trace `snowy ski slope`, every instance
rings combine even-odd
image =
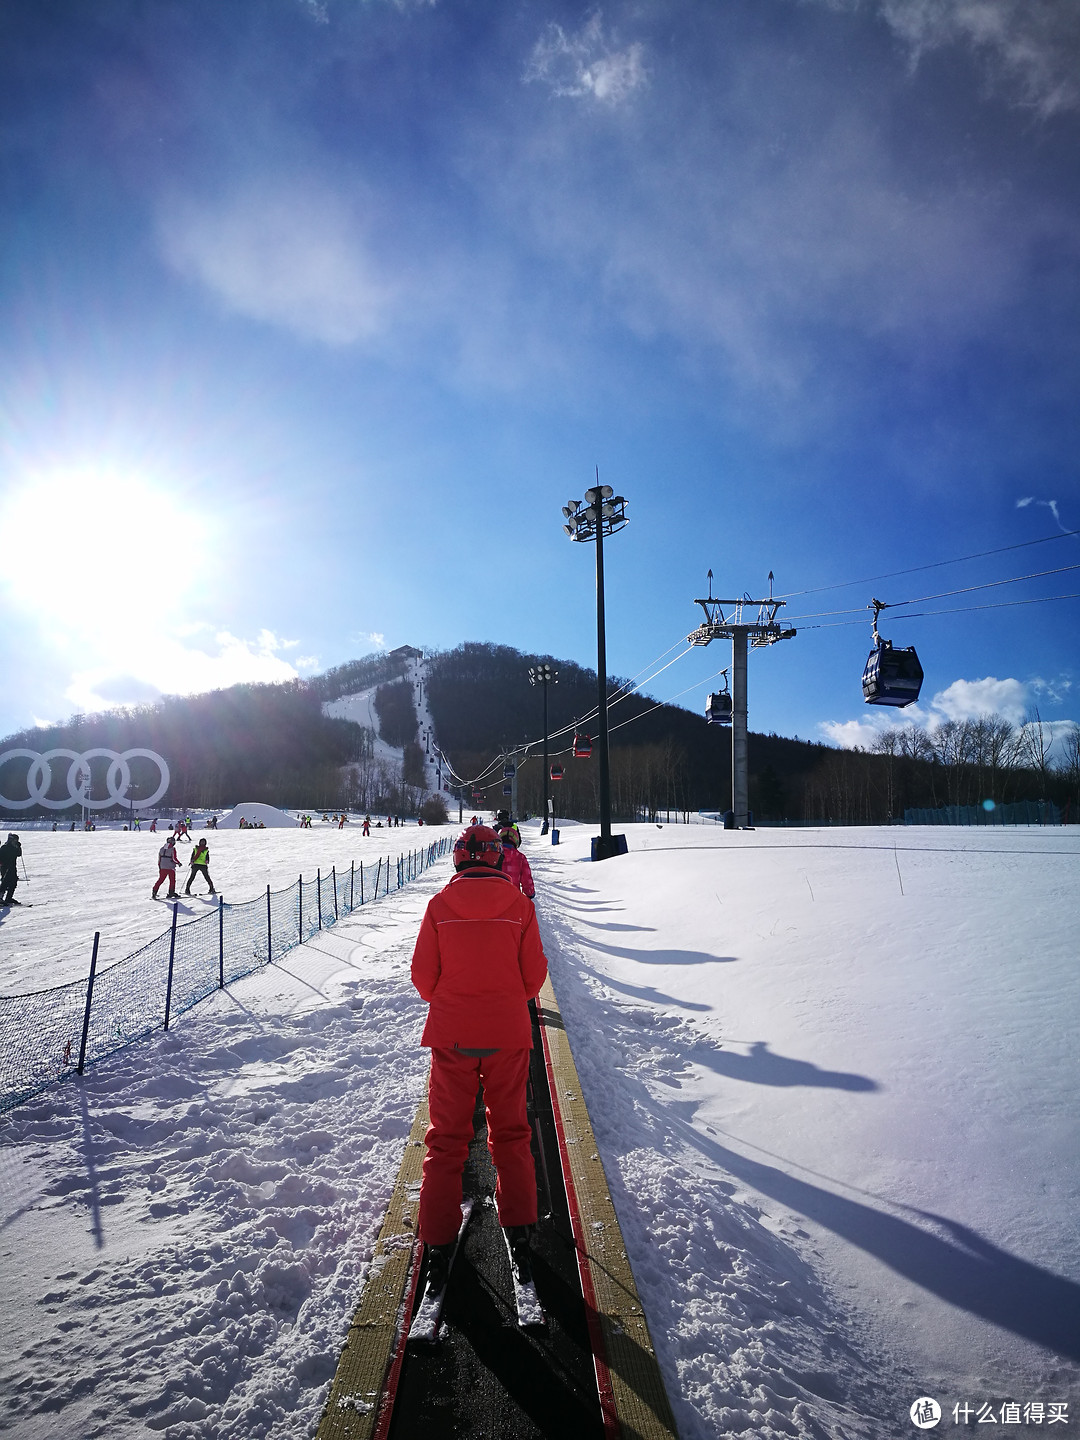
[[[952,1426],[952,1406],[1021,1406],[1080,1405],[1080,1173],[1077,949],[1080,837],[1065,830],[854,830],[727,832],[699,827],[627,826],[631,854],[598,866],[587,862],[590,828],[566,825],[556,849],[525,827],[545,943],[627,1244],[684,1440],[721,1436],[858,1440],[913,1433],[907,1410],[918,1395],[936,1396]],[[7,1301],[0,1387],[7,1424],[24,1440],[71,1434],[135,1439],[150,1428],[175,1440],[299,1440],[313,1432],[427,1071],[417,1044],[425,1010],[408,983],[408,963],[424,903],[449,869],[443,866],[184,1016],[178,1025],[11,1113],[0,1126],[0,1249]],[[274,835],[295,848],[279,862],[291,872],[327,832]],[[89,871],[57,898],[80,925]]]

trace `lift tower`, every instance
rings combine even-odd
[[[786,602],[772,598],[773,573],[769,573],[770,597],[766,600],[753,600],[748,597],[734,600],[722,600],[712,596],[712,570],[709,570],[709,598],[694,601],[703,608],[706,621],[687,637],[688,644],[706,646],[714,640],[730,638],[732,643],[732,743],[731,747],[732,807],[735,828],[745,828],[749,823],[747,744],[747,642],[757,648],[796,636],[796,629],[782,629],[776,618],[777,612]],[[756,609],[756,621],[744,622],[743,611]]]

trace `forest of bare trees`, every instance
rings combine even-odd
[[[838,823],[883,823],[913,808],[935,809],[945,806],[978,807],[989,801],[996,806],[1025,801],[1052,801],[1069,818],[1080,816],[1080,730],[1076,725],[1044,722],[1036,708],[1021,726],[995,715],[960,721],[948,720],[933,728],[912,724],[893,727],[880,733],[870,750],[832,750],[802,781],[797,801],[799,820],[826,819]]]

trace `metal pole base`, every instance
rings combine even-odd
[[[602,834],[593,838],[591,844],[591,860],[596,861],[611,858],[628,853],[627,841],[624,834],[613,834],[606,836]]]

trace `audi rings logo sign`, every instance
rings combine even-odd
[[[153,806],[164,796],[170,781],[169,769],[163,757],[152,750],[137,748],[120,753],[107,748],[94,748],[80,753],[66,748],[55,748],[42,753],[17,747],[0,754],[0,769],[10,761],[22,758],[27,760],[27,799],[13,800],[0,793],[0,806],[12,810],[24,810],[36,805],[52,810],[60,810],[76,804],[98,811],[121,803],[139,809]],[[154,793],[136,800],[127,798],[131,783],[130,761],[138,756],[155,762],[160,774],[160,782]],[[62,759],[69,760],[67,776],[68,799],[47,799],[52,780],[52,762]],[[97,757],[110,760],[106,775],[107,798],[91,798],[91,777],[90,762]]]

